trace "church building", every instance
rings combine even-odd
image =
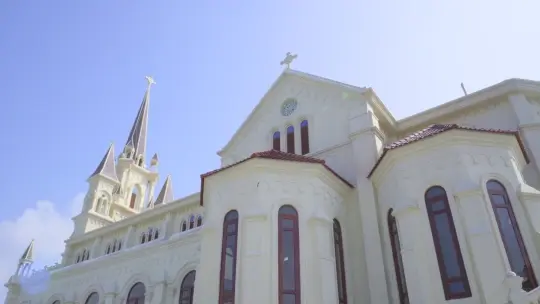
[[[200,192],[175,199],[170,175],[158,186],[158,154],[150,154],[146,147],[152,78],[147,77],[148,87],[124,146],[109,146],[88,180],[88,189],[81,212],[73,218],[75,230],[66,242],[60,263],[40,269],[32,269],[35,247],[33,241],[19,259],[17,269],[6,284],[6,304],[406,304],[527,304],[540,302],[540,82],[513,78],[397,121],[371,88],[354,86],[288,68],[294,56],[288,54],[283,71],[227,144],[218,153],[222,167],[194,178],[200,178]]]

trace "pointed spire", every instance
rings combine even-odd
[[[116,181],[118,181],[114,159],[114,145],[111,143],[106,153],[98,166],[94,172],[90,177],[92,177],[96,175],[101,174],[112,179]]]
[[[147,132],[148,118],[149,106],[150,94],[150,90],[151,86],[155,83],[152,77],[146,76],[148,84],[143,100],[136,117],[126,142],[126,146],[131,145],[133,148],[133,153],[131,153],[130,158],[135,159],[139,155],[145,155],[146,149]]]
[[[27,261],[33,261],[33,253],[34,243],[34,239],[32,239],[30,243],[24,252],[20,259],[20,262]]]
[[[158,205],[160,204],[169,202],[174,200],[173,193],[171,178],[170,174],[166,180],[154,204],[154,205]]]
[[[151,166],[157,166],[159,163],[158,155],[159,154],[155,153],[151,160]]]

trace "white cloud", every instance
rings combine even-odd
[[[71,217],[80,212],[85,193],[81,193],[74,198],[68,208],[67,213],[56,209],[54,204],[49,201],[38,201],[34,207],[28,208],[17,218],[10,220],[5,220],[0,222],[0,243],[4,249],[0,250],[0,301],[4,301],[7,290],[3,285],[16,270],[18,260],[32,239],[35,239],[34,250],[34,266],[50,265],[61,260],[61,254],[64,249],[64,240],[70,236],[73,230],[73,225]]]

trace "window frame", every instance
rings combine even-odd
[[[222,236],[221,257],[220,265],[219,288],[219,295],[218,304],[235,303],[236,279],[237,278],[236,274],[238,251],[238,242],[239,214],[237,210],[231,210],[224,216]],[[227,252],[227,246],[228,238],[234,236],[235,238],[234,250],[232,257],[232,271],[233,283],[232,290],[228,291],[224,291],[225,283]],[[229,225],[234,225],[235,228],[233,232],[228,232]]]
[[[347,289],[346,270],[345,266],[344,255],[343,236],[340,222],[336,218],[333,221],[333,234],[335,257],[336,275],[338,299],[338,304],[348,304]],[[340,290],[343,290],[343,295],[340,295]],[[337,259],[339,255],[339,260]]]
[[[135,282],[130,289],[126,298],[126,304],[144,304],[144,303],[146,299],[146,293],[147,289],[144,283],[140,282]],[[142,296],[143,297],[134,298],[130,298],[131,295],[135,287],[139,286],[142,285],[144,292]],[[141,300],[142,298],[142,301],[138,301]]]
[[[310,153],[309,136],[309,123],[307,119],[305,119],[301,121],[300,126],[301,148],[301,155],[305,155]]]
[[[187,304],[193,304],[194,302],[194,292],[196,276],[196,271],[194,270],[190,270],[184,277],[180,285],[180,287],[178,301],[179,304],[183,304],[183,300],[184,301],[188,300],[190,302]],[[186,279],[192,279],[188,276],[193,275],[193,281],[192,286],[184,287],[186,286],[183,285],[187,283]],[[183,292],[186,290],[190,291],[189,292],[189,297],[187,298],[183,298]]]
[[[491,179],[486,182],[486,189],[498,229],[500,238],[501,238],[510,268],[512,268],[510,259],[509,246],[503,234],[503,231],[501,227],[501,220],[496,211],[499,208],[506,209],[516,237],[516,241],[518,245],[524,263],[527,270],[528,278],[533,279],[529,282],[532,284],[530,288],[524,286],[524,290],[529,291],[539,286],[538,283],[523,236],[520,229],[511,201],[505,186],[499,181],[495,179]],[[493,198],[494,195],[502,196],[504,200],[504,205],[500,205],[496,204]],[[489,187],[490,183],[495,184],[501,188],[496,190]]]
[[[407,285],[406,282],[405,271],[401,254],[401,241],[399,236],[399,232],[397,222],[395,216],[392,214],[393,210],[392,208],[388,210],[387,218],[388,230],[389,234],[393,260],[396,279],[400,304],[407,304],[411,302],[409,302]]]
[[[278,130],[272,133],[272,149],[275,150],[280,151],[281,149],[281,132]]]
[[[284,304],[283,295],[292,294],[295,296],[295,304],[301,304],[301,277],[299,235],[299,230],[298,211],[292,205],[282,205],[278,211],[278,280],[279,278],[278,290],[279,304]],[[283,286],[284,267],[283,266],[284,257],[283,246],[283,235],[285,231],[290,231],[293,233],[294,263],[295,261],[294,268],[295,273],[294,278],[294,290],[285,290]],[[293,228],[287,228],[283,227],[283,220],[291,220],[293,223]],[[294,214],[286,214],[281,212],[287,208],[291,208],[294,212]]]
[[[295,154],[295,130],[293,125],[289,125],[286,129],[286,141],[287,145],[286,149],[287,153]]]
[[[472,297],[472,293],[468,276],[465,266],[461,248],[448,198],[448,195],[446,191],[442,186],[436,185],[427,189],[424,196],[425,203],[435,250],[443,289],[446,300],[462,299]],[[460,272],[460,276],[453,278],[448,275],[445,265],[444,254],[443,256],[441,241],[437,232],[437,228],[435,220],[435,216],[444,213],[447,215],[448,229],[452,239],[452,245],[456,258],[456,262]],[[462,282],[464,291],[460,292],[452,293],[449,285],[456,282]],[[434,203],[438,203],[443,202],[443,208],[439,210],[433,211],[431,207]],[[432,196],[429,196],[429,192],[436,189],[442,190],[442,194],[436,194]]]

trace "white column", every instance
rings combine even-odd
[[[134,234],[135,227],[136,226],[132,225],[128,228],[128,232],[127,232],[125,237],[123,241],[123,249],[126,249],[133,246],[129,243],[132,238],[133,232]]]

